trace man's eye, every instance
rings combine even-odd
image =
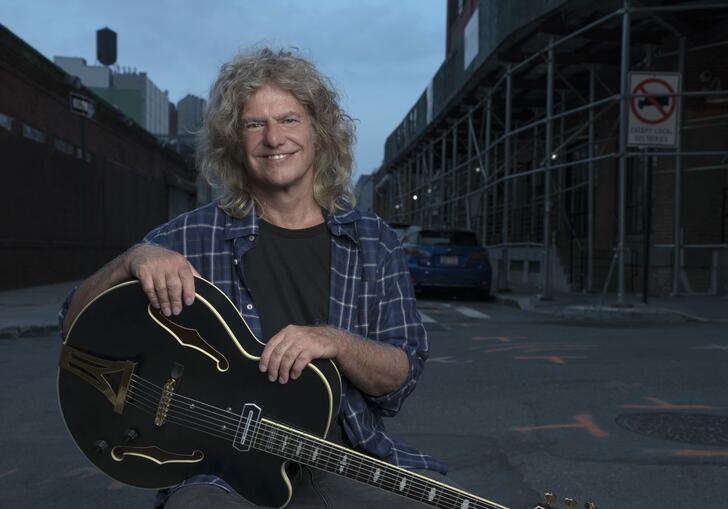
[[[294,118],[290,117],[292,118],[285,118],[283,121],[284,124],[286,124],[290,125],[298,123],[298,119]]]
[[[262,123],[258,122],[247,122],[244,127],[249,130],[252,129],[256,129],[261,127],[262,125]]]

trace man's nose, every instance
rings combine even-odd
[[[279,146],[283,144],[285,140],[282,132],[280,126],[278,126],[276,122],[270,122],[266,124],[264,135],[264,141],[266,145],[271,147],[275,147]]]

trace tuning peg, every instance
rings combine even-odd
[[[596,504],[590,501],[584,504],[585,509],[597,509],[597,508]]]
[[[567,509],[576,509],[577,505],[577,504],[576,500],[569,498],[565,498],[564,501],[564,505],[565,505]]]
[[[548,506],[550,506],[557,500],[557,496],[555,494],[551,493],[544,493],[543,498],[545,502]]]

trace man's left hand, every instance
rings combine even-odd
[[[297,379],[308,363],[315,359],[324,358],[334,358],[338,355],[342,342],[346,340],[344,332],[329,326],[303,326],[289,325],[282,329],[268,341],[261,356],[259,367],[261,372],[267,372],[269,380],[285,383],[290,379]]]

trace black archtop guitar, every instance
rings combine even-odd
[[[74,322],[61,349],[58,377],[58,396],[64,421],[77,446],[98,469],[120,482],[143,488],[169,487],[197,474],[213,474],[225,480],[240,494],[257,505],[283,508],[292,498],[291,472],[300,464],[334,473],[438,508],[459,509],[505,509],[501,505],[325,440],[337,412],[342,388],[341,376],[335,364],[328,360],[313,361],[297,380],[284,384],[270,383],[257,366],[264,344],[255,337],[231,301],[218,288],[203,279],[196,278],[196,300],[178,316],[166,317],[151,306],[137,281],[124,282],[103,293],[86,306]],[[548,509],[556,498],[549,494],[538,508]]]

